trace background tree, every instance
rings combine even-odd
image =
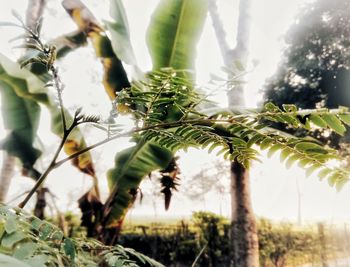
[[[231,236],[233,249],[232,262],[232,266],[236,266],[243,267],[248,266],[255,267],[259,266],[259,258],[257,228],[255,218],[251,202],[250,187],[249,170],[236,159],[231,164],[230,174],[231,178],[231,213],[232,227]],[[225,66],[228,71],[228,98],[229,108],[233,109],[245,106],[244,95],[244,84],[234,83],[235,77],[237,70],[241,72],[246,69],[248,61],[251,20],[251,0],[239,0],[239,10],[237,22],[237,26],[236,45],[234,49],[230,49],[226,39],[225,32],[219,16],[215,0],[211,0],[209,10],[220,49]]]
[[[264,87],[265,93],[265,101],[275,103],[280,106],[283,104],[295,104],[301,108],[320,108],[324,107],[331,108],[340,106],[350,106],[350,93],[349,89],[350,81],[350,3],[345,0],[338,0],[331,3],[326,0],[319,0],[305,6],[300,12],[294,23],[290,28],[285,37],[286,47],[282,60],[275,75],[268,79]],[[341,137],[337,135],[322,131],[316,130],[312,135],[321,139],[336,148],[342,148],[343,155],[348,155],[348,149],[346,144],[349,140],[349,136]],[[297,131],[289,129],[289,131],[300,135],[305,135],[304,131]],[[307,122],[308,118],[304,116],[303,121]]]

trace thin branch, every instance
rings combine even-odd
[[[208,9],[212,20],[212,23],[218,43],[222,57],[226,66],[229,65],[230,56],[229,55],[232,50],[230,49],[226,39],[226,34],[221,20],[218,12],[216,0],[210,0],[209,3]]]
[[[25,206],[36,191],[43,183],[50,172],[54,169],[56,165],[56,161],[68,137],[70,133],[76,125],[73,121],[72,126],[67,130],[65,131],[60,144],[59,145],[48,167],[45,171],[39,178],[34,186],[26,197],[18,206],[20,208],[24,208]]]
[[[216,122],[227,123],[232,122],[232,120],[212,119],[194,119],[192,120],[185,120],[166,123],[162,123],[148,126],[132,130],[109,137],[99,142],[85,148],[59,161],[55,164],[54,168],[56,168],[60,166],[64,163],[79,156],[80,155],[93,149],[109,142],[116,139],[123,137],[131,136],[132,134],[158,128],[164,129],[169,128],[175,127],[180,125],[188,123],[195,124],[199,124],[205,122],[210,122],[214,123]]]
[[[20,198],[26,194],[30,192],[30,190],[28,190],[18,195],[6,202],[6,205],[9,205],[13,202]]]
[[[191,267],[195,267],[195,266],[197,263],[201,255],[202,255],[208,244],[206,243],[203,247],[199,253],[196,257],[194,261],[191,266]]]
[[[169,78],[167,78],[163,83],[162,85],[156,94],[152,99],[152,100],[149,105],[146,112],[144,118],[145,116],[145,121],[147,121],[147,117],[148,117],[153,107],[153,106],[160,96],[162,92],[165,88],[167,85],[169,81]]]
[[[214,119],[203,117],[195,119],[181,120],[173,122],[161,123],[134,129],[132,130],[109,137],[99,142],[85,148],[61,160],[56,162],[58,156],[63,147],[65,142],[67,139],[69,134],[78,124],[76,117],[71,126],[65,131],[64,130],[64,135],[60,144],[49,166],[39,179],[33,188],[24,201],[19,204],[19,208],[23,208],[31,197],[43,182],[46,178],[49,173],[54,169],[60,166],[66,162],[77,157],[82,154],[111,141],[123,137],[130,136],[135,133],[142,132],[153,129],[166,129],[186,124],[197,125],[195,124],[204,125],[214,124],[216,123],[220,124],[241,123],[237,119],[241,118],[245,118],[250,115],[254,115],[255,117],[259,117],[263,114],[270,115],[272,116],[278,114],[290,114],[294,115],[299,112],[278,112],[274,113],[270,112],[265,112],[263,113],[242,114],[223,119]],[[338,111],[342,114],[348,114],[350,113],[341,108],[340,109],[332,110],[333,112]],[[298,152],[302,156],[306,157],[302,152]],[[281,143],[276,140],[280,145],[285,145]],[[317,163],[322,164],[322,162],[316,161]],[[320,112],[327,112],[327,110]]]
[[[58,96],[60,110],[62,123],[63,125],[63,130],[64,134],[66,134],[68,129],[67,130],[66,119],[64,109],[63,101],[62,96],[63,86],[58,75],[58,71],[56,67],[52,66],[51,67],[51,71],[53,75],[53,78]]]

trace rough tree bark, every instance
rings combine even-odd
[[[6,201],[6,197],[10,186],[11,180],[14,174],[15,161],[15,157],[11,155],[9,155],[5,150],[3,153],[3,161],[0,176],[0,203],[2,203]]]
[[[255,218],[251,204],[249,171],[235,159],[231,164],[231,221],[232,225],[231,230],[232,248],[231,265],[237,267],[259,267],[259,254],[257,228]],[[238,60],[245,68],[247,65],[249,50],[248,51],[251,20],[251,0],[240,0],[239,5],[239,13],[237,30],[236,45],[234,49],[230,49],[227,43],[224,29],[219,16],[216,4],[216,0],[210,0],[209,10],[215,32],[220,48],[224,63],[228,68],[232,67],[235,60]],[[229,89],[228,96],[229,107],[231,108],[244,106],[244,85],[242,84]],[[230,80],[234,77],[228,77]]]
[[[232,218],[232,234],[233,240],[232,244],[233,248],[233,266],[257,267],[259,266],[258,242],[257,229],[255,218],[252,208],[251,202],[249,176],[249,171],[236,161],[231,163],[231,196]]]

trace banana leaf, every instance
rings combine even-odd
[[[139,141],[135,146],[124,150],[116,155],[114,168],[109,170],[107,175],[109,188],[111,193],[106,203],[111,205],[111,210],[106,219],[108,228],[109,227],[120,225],[120,221],[122,221],[128,209],[133,202],[134,195],[130,192],[136,192],[142,179],[147,175],[153,171],[161,168],[165,168],[169,163],[173,156],[171,151],[170,151],[150,142]]]
[[[111,35],[111,41],[113,49],[116,54],[121,60],[127,64],[132,65],[136,65],[136,58],[133,50],[132,45],[130,38],[129,27],[127,18],[125,10],[121,0],[110,0],[110,14],[113,20],[112,22],[106,21],[104,22],[108,30]]]
[[[5,126],[9,132],[9,134],[2,143],[2,148],[7,150],[9,154],[13,155],[19,158],[26,169],[31,170],[36,160],[40,156],[40,151],[33,147],[33,143],[36,136],[36,132],[40,115],[40,108],[39,104],[45,105],[51,114],[52,121],[51,126],[54,134],[61,136],[63,131],[59,108],[54,101],[54,96],[44,87],[44,83],[29,71],[25,69],[21,69],[17,63],[13,62],[5,56],[0,53],[0,91],[2,95],[2,110]],[[80,131],[76,128],[71,134],[64,147],[65,150],[68,155],[72,154],[80,150],[86,146],[84,139]],[[89,174],[96,180],[95,173],[90,154],[88,152],[83,154],[72,163],[83,172]],[[67,111],[65,111],[68,120],[72,120]],[[26,125],[26,129],[21,129]]]
[[[101,59],[102,64],[104,68],[103,84],[107,93],[111,100],[114,100],[117,92],[121,91],[123,88],[130,87],[130,84],[125,70],[121,61],[113,51],[112,44],[103,29],[99,24],[97,20],[86,6],[79,0],[65,0],[61,3],[81,31],[85,32],[87,36],[91,39],[97,57]]]
[[[158,70],[164,67],[172,67],[176,69],[193,69],[196,45],[206,18],[207,8],[207,1],[199,0],[162,0],[154,12],[148,31],[147,36],[148,47],[152,58],[154,70]],[[155,170],[162,169],[168,165],[173,157],[173,152],[151,142],[144,142],[141,140],[133,147],[122,151],[116,156],[115,167],[108,172],[108,177],[111,193],[104,209],[108,212],[107,227],[119,226],[132,202],[133,202],[133,196],[130,192],[137,188],[145,176]]]
[[[208,8],[208,1],[204,0],[162,0],[153,14],[148,29],[146,39],[148,47],[152,59],[154,71],[166,67],[170,67],[181,70],[185,69],[194,70],[194,61],[196,53],[196,47],[206,19]]]
[[[41,151],[34,147],[33,145],[37,130],[40,116],[40,106],[34,101],[21,98],[15,93],[11,86],[0,80],[0,88],[2,102],[1,109],[2,113],[5,114],[4,119],[4,127],[8,132],[1,144],[1,149],[5,150],[11,155],[20,159],[26,172],[37,173],[34,169],[33,166],[36,161],[41,155]]]

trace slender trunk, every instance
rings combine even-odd
[[[233,256],[233,267],[259,267],[259,262],[258,245],[257,228],[250,198],[249,171],[236,161],[231,162],[231,195],[232,227],[231,232],[232,236]]]
[[[321,259],[322,267],[328,267],[327,260],[327,249],[325,233],[324,224],[322,223],[318,223],[318,230],[319,240],[321,248]]]
[[[0,203],[5,202],[8,191],[10,186],[11,180],[14,174],[15,161],[15,157],[11,155],[9,155],[5,150],[3,153],[3,161],[0,176]]]

